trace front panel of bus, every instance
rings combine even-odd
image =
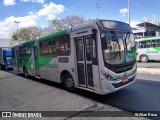
[[[100,33],[101,45],[102,49],[103,63],[104,67],[99,71],[101,72],[103,76],[101,78],[101,83],[103,94],[104,94],[115,91],[131,83],[135,80],[136,68],[136,50],[135,41],[132,33],[128,24],[123,23],[119,22],[113,22],[113,21],[109,24],[104,21],[102,21],[102,27],[104,28],[101,28]],[[113,28],[111,29],[105,29],[108,27]]]

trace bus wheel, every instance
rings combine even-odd
[[[26,68],[23,69],[23,75],[26,77],[24,78],[28,78],[28,72]]]
[[[4,65],[3,65],[1,65],[1,69],[3,69],[4,71],[5,67]]]
[[[140,59],[142,63],[143,61],[144,63],[148,62],[149,59],[147,55],[142,55]]]
[[[8,70],[7,65],[5,65],[4,68],[6,71]]]
[[[63,82],[64,86],[66,89],[67,90],[71,92],[74,92],[75,90],[75,84],[73,78],[71,74],[67,73],[64,77],[64,81]]]

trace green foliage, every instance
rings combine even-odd
[[[11,37],[12,40],[18,40],[17,34],[14,32]]]
[[[14,32],[11,36],[12,40],[26,41],[30,40],[34,40],[40,37],[41,37],[41,28],[39,27],[34,27],[36,26],[32,27],[22,28],[17,32],[16,33]]]
[[[21,29],[20,29],[19,33],[19,37],[18,35],[19,39],[25,40],[23,41],[30,40],[30,36],[28,30],[27,32],[27,28],[23,28]]]
[[[65,18],[59,19],[54,19],[49,21],[49,25],[47,27],[43,28],[36,26],[29,27],[25,28],[22,28],[16,32],[13,32],[12,36],[11,34],[11,39],[14,41],[18,40],[19,41],[23,41],[34,40],[43,36],[45,36],[49,34],[63,30],[64,30],[78,24],[80,24],[87,21],[92,21],[89,19],[87,19],[81,16],[66,16]]]
[[[66,17],[59,20],[57,19],[50,20],[50,25],[54,27],[53,28],[56,30],[54,31],[58,31],[69,28],[75,25],[77,25],[83,23],[87,21],[90,21],[81,16],[66,16]]]

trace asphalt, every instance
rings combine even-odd
[[[117,120],[121,119],[122,120],[146,120],[146,118],[140,117],[129,117],[132,115],[134,116],[134,113],[130,113],[109,105],[103,104],[93,100],[88,99],[73,93],[70,93],[60,88],[60,89],[51,85],[41,84],[43,83],[33,80],[29,80],[23,77],[8,72],[2,71],[0,69],[0,111],[53,111],[77,111],[79,112],[74,114],[74,113],[70,116],[65,117],[49,118],[36,118],[36,120],[40,119],[44,119],[44,120],[48,119],[51,120],[55,119],[62,120],[60,119],[77,120],[83,120],[81,119],[88,120],[107,120],[105,119],[113,120],[117,119]],[[99,113],[102,111],[110,111],[110,113],[103,113]],[[106,117],[105,115],[107,114],[113,117]],[[86,112],[88,111],[93,111],[91,112]],[[101,117],[104,115],[105,117]],[[9,119],[12,120],[12,118]],[[103,96],[98,96],[101,97]]]

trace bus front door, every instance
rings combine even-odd
[[[33,47],[33,51],[34,55],[33,53],[34,57],[33,55],[34,67],[35,75],[37,76],[38,75],[39,77],[39,73],[38,60],[38,50],[37,46],[35,46]]]
[[[84,37],[76,38],[76,48],[77,58],[77,62],[78,78],[78,82],[80,87],[84,87],[88,88],[93,89],[94,85],[93,81],[93,77],[92,62],[92,41],[91,36],[88,36]]]

